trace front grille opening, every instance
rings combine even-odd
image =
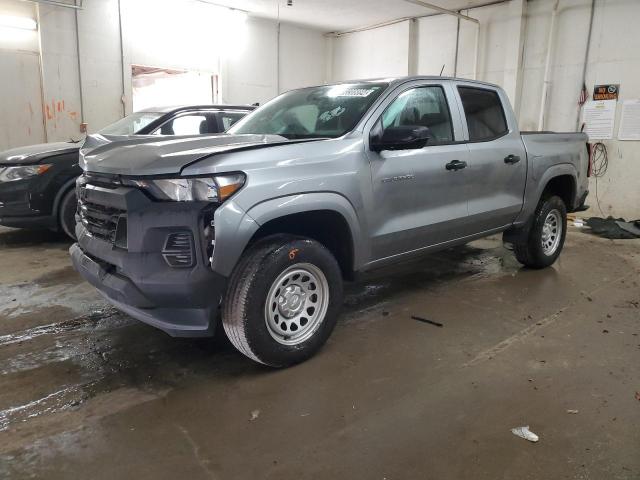
[[[90,234],[109,242],[114,243],[116,239],[116,232],[119,221],[123,215],[126,220],[125,211],[115,208],[105,206],[84,201],[79,201],[79,212],[81,221]],[[121,234],[120,241],[123,241],[122,235],[124,235],[124,243],[126,246],[126,221],[125,226],[124,234]]]
[[[127,225],[127,215],[120,215],[116,224],[116,228],[114,242],[115,247],[123,249],[128,249]]]
[[[118,176],[85,172],[76,182],[76,192],[78,200],[77,217],[90,235],[113,244],[119,248],[127,249],[127,222],[126,211],[113,207],[106,206],[88,201],[84,195],[87,184],[110,189],[118,188],[121,184]]]

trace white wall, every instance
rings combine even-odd
[[[328,40],[324,37],[322,32],[287,24],[281,24],[280,33],[280,64],[279,81],[280,93],[295,88],[326,83],[326,51],[328,47]]]
[[[84,118],[92,132],[131,111],[131,64],[194,70],[220,74],[222,101],[232,103],[263,103],[283,90],[335,80],[420,74],[437,75],[445,64],[444,74],[473,78],[477,27],[467,21],[460,21],[458,65],[454,65],[457,19],[442,14],[334,38],[325,38],[320,31],[282,23],[279,31],[276,21],[250,17],[242,27],[234,25],[230,32],[221,8],[192,0],[122,0],[122,46],[117,0],[84,0],[85,9],[78,13]],[[0,31],[0,73],[3,79],[14,78],[0,94],[0,148],[44,141],[43,115],[46,119],[46,135],[50,141],[79,137],[80,99],[74,11],[40,4],[40,53],[37,31],[7,36]],[[522,129],[537,129],[548,33],[554,0],[511,0],[495,5],[470,9],[462,12],[480,20],[477,78],[502,84],[514,104]],[[621,100],[640,97],[640,37],[636,20],[640,17],[639,0],[597,0],[586,84],[590,91],[596,83],[621,83]],[[576,129],[577,107],[591,0],[561,0],[552,52],[550,86],[544,128],[564,131]],[[640,174],[640,146],[638,142],[605,141],[610,153],[609,172],[598,181],[598,195],[603,213],[634,218],[640,217],[640,190],[636,185]],[[14,0],[0,0],[0,12],[36,17],[34,5]],[[595,184],[592,178],[590,203],[595,206]],[[40,78],[38,58],[41,52],[43,82]],[[619,104],[616,135],[621,108]]]
[[[479,79],[501,84],[515,103],[517,96],[518,69],[521,63],[522,42],[524,38],[524,21],[522,15],[526,0],[513,0],[499,4],[466,10],[461,13],[480,20],[480,32],[477,38],[477,24],[464,20],[460,21],[458,56],[456,65],[456,54],[457,18],[446,15],[436,15],[420,18],[412,26],[409,20],[392,25],[344,35],[333,40],[333,80],[406,75],[410,74],[439,75],[444,64],[444,75]],[[476,37],[479,45],[476,76]]]
[[[371,30],[346,35],[333,39],[333,53],[332,76],[333,80],[342,80],[409,75],[409,20],[399,23]]]
[[[614,135],[617,136],[623,99],[640,99],[640,35],[637,22],[640,17],[640,3],[636,0],[598,0],[596,4],[591,45],[586,75],[586,84],[591,93],[595,84],[620,83],[620,91]],[[560,131],[574,131],[577,125],[578,111],[577,100],[582,84],[581,78],[589,20],[590,0],[562,0],[557,18],[556,40],[552,50],[552,65],[545,128]],[[640,142],[628,142],[615,140],[603,141],[609,151],[609,167],[605,177],[598,179],[597,187],[600,209],[595,194],[596,189],[595,178],[591,179],[589,203],[592,207],[588,214],[621,216],[630,219],[640,218]],[[549,32],[553,0],[533,0],[528,4],[527,29],[524,56],[525,71],[522,92],[521,127],[535,130],[540,109],[546,40]]]
[[[225,103],[262,103],[277,95],[277,61],[278,52],[277,45],[277,23],[262,19],[248,19],[247,34],[243,47],[221,58],[222,66],[222,79],[223,83],[222,94]]]
[[[122,99],[122,60],[121,55],[119,17],[117,0],[86,0],[83,4],[85,8],[78,13],[80,56],[82,83],[82,92],[84,107],[84,120],[88,124],[89,132],[93,132],[122,117],[124,111]]]
[[[279,41],[277,23],[266,19],[250,18],[247,23],[247,32],[243,43],[225,51],[221,58],[223,87],[222,94],[225,103],[264,103],[278,94],[291,89],[306,86],[321,84],[325,82],[327,42],[321,31],[285,24],[280,25]]]
[[[38,35],[36,31],[0,28],[0,79],[2,79],[0,93],[0,148],[9,146],[43,142],[45,138],[39,60]],[[0,15],[18,16],[36,20],[36,12],[33,5],[16,1],[0,3]]]
[[[438,75],[444,63],[444,74],[473,79],[476,50],[476,25],[467,21],[460,21],[458,62],[454,67],[457,20],[450,16],[437,15],[417,19],[411,27],[410,21],[362,32],[347,34],[333,40],[332,80],[413,74]],[[540,109],[547,44],[554,0],[511,0],[498,4],[466,10],[461,13],[480,20],[477,78],[501,85],[506,91],[518,116],[521,130],[537,130]],[[597,0],[586,82],[590,92],[597,83],[621,83],[621,90],[615,130],[617,136],[622,100],[640,97],[640,35],[637,23],[640,18],[640,0]],[[551,59],[551,80],[543,128],[558,131],[575,131],[577,127],[578,106],[577,101],[582,84],[581,78],[589,20],[590,0],[560,0]],[[602,213],[597,205],[595,179],[591,179],[589,204],[593,207],[588,214],[622,216],[628,218],[640,218],[640,142],[611,141],[604,141],[609,151],[609,171],[598,182],[598,196]]]
[[[442,74],[445,76],[453,76],[455,72],[455,57],[457,25],[458,21],[455,17],[447,15],[438,15],[422,18],[417,20],[416,58],[416,74],[425,75],[439,75],[444,65],[444,70]]]
[[[16,79],[0,93],[0,150],[25,144],[82,138],[80,123],[84,119],[91,133],[132,111],[131,65],[138,65],[188,70],[220,75],[220,99],[226,103],[263,103],[286,89],[322,83],[326,80],[326,40],[320,31],[281,23],[279,49],[277,21],[250,17],[246,22],[228,9],[194,0],[121,0],[121,12],[117,0],[83,0],[84,8],[77,13],[79,35],[76,37],[76,11],[41,3],[37,8],[40,13],[39,32],[22,32],[6,38],[0,30],[0,73],[3,79]],[[15,0],[0,0],[0,13],[37,17],[36,6]],[[43,74],[40,82],[40,63]],[[46,121],[46,137],[43,117]]]
[[[47,141],[67,141],[71,139],[78,139],[82,137],[79,128],[81,117],[77,48],[75,33],[75,11],[43,5],[40,8],[40,26],[42,66],[44,85],[44,96],[47,137]]]

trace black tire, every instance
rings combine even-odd
[[[76,223],[75,216],[77,208],[77,200],[75,192],[73,188],[64,194],[64,195],[60,203],[59,212],[59,224],[62,231],[73,240],[76,240],[75,229]]]
[[[567,228],[566,206],[561,198],[557,196],[548,196],[541,199],[536,209],[531,227],[526,242],[518,243],[514,244],[514,250],[517,260],[524,265],[530,268],[538,269],[545,268],[553,264],[561,253],[565,240]],[[546,219],[553,212],[557,212],[560,218],[558,223],[561,227],[561,229],[557,244],[553,250],[546,251],[543,247],[543,231]]]
[[[334,328],[342,303],[343,289],[341,271],[336,260],[326,247],[314,240],[286,235],[278,235],[263,239],[247,250],[232,274],[222,308],[222,323],[227,336],[236,349],[251,359],[272,367],[286,367],[305,361],[316,353],[327,340]],[[323,273],[326,284],[318,285],[323,293],[316,295],[316,301],[321,298],[326,300],[318,311],[319,318],[322,311],[326,312],[320,320],[307,320],[297,333],[291,333],[292,337],[305,332],[309,337],[300,337],[298,344],[282,344],[289,340],[285,334],[268,325],[269,313],[267,304],[269,295],[280,291],[274,282],[298,268],[312,268]],[[294,287],[296,282],[309,281],[307,275],[296,280],[292,279],[289,286]],[[274,300],[273,312],[283,314],[279,310],[280,306]],[[311,305],[306,311],[316,312]],[[299,304],[299,296],[295,301]]]

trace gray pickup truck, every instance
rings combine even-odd
[[[501,232],[521,263],[534,269],[550,266],[562,251],[566,230],[566,212],[584,208],[589,171],[587,136],[580,133],[521,133],[504,90],[492,84],[433,76],[346,82],[286,92],[251,113],[223,135],[182,139],[89,137],[81,153],[82,174],[77,183],[78,207],[76,233],[78,241],[69,249],[75,268],[119,309],[174,336],[211,336],[220,321],[233,346],[251,359],[278,368],[308,359],[322,346],[333,330],[342,303],[343,279],[351,279],[358,273]]]

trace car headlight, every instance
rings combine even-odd
[[[39,164],[41,165],[18,166],[0,167],[0,182],[7,182],[21,180],[44,173],[51,168],[52,164]]]
[[[145,190],[158,200],[179,201],[197,201],[222,202],[227,199],[243,186],[245,181],[245,174],[236,173],[206,177],[155,179],[127,179],[122,182],[126,185],[131,185]]]

